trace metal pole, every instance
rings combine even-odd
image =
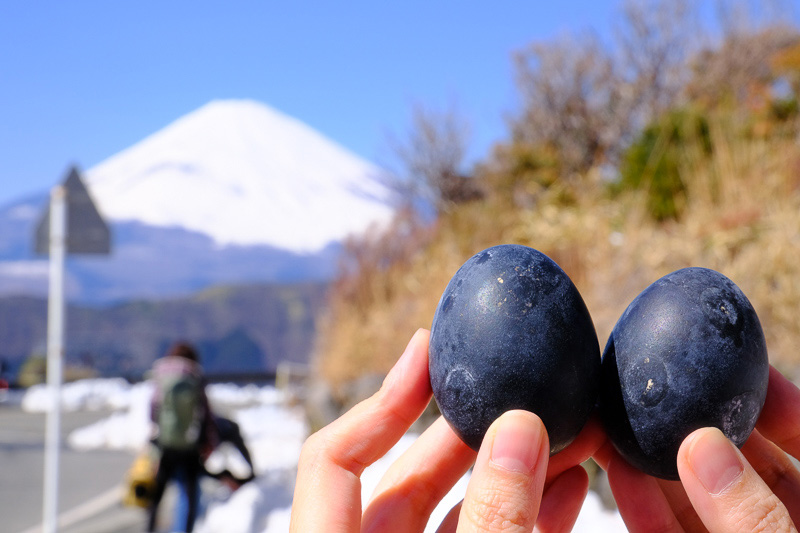
[[[43,533],[55,533],[57,529],[61,405],[62,363],[64,351],[64,330],[65,316],[64,293],[64,277],[66,246],[66,187],[59,185],[51,190],[50,219],[49,272],[48,326],[47,347],[47,381],[50,404],[47,415],[46,434],[43,511]]]

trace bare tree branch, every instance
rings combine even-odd
[[[402,169],[390,176],[388,181],[390,186],[399,196],[403,204],[412,206],[421,201],[428,203],[438,212],[446,211],[455,204],[481,197],[482,193],[474,178],[466,176],[463,167],[466,155],[469,127],[465,119],[452,108],[446,111],[438,112],[417,105],[413,108],[411,129],[403,140],[390,139],[391,148]]]

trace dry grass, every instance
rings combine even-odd
[[[721,124],[711,127],[714,148],[711,158],[685,151],[681,171],[688,190],[688,202],[680,222],[656,223],[646,214],[644,196],[638,192],[611,199],[599,185],[588,186],[568,205],[541,195],[532,209],[516,209],[504,202],[490,200],[465,205],[441,219],[434,228],[408,230],[407,220],[387,238],[373,238],[362,255],[357,273],[344,278],[333,294],[330,311],[322,328],[316,359],[323,378],[335,385],[364,374],[387,372],[417,327],[429,327],[440,296],[453,273],[469,256],[491,245],[514,242],[531,246],[549,255],[569,274],[585,299],[593,318],[602,346],[626,305],[646,286],[667,273],[690,265],[712,268],[731,278],[751,300],[763,324],[772,363],[791,375],[800,367],[800,146],[796,138],[778,136],[768,139],[740,136]],[[390,264],[380,258],[392,257]]]

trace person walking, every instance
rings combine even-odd
[[[156,429],[156,434],[153,440],[160,454],[152,501],[149,506],[148,532],[155,531],[159,506],[167,484],[172,481],[178,483],[180,491],[186,494],[188,507],[185,517],[185,527],[181,531],[192,533],[198,510],[199,494],[199,478],[204,471],[203,462],[216,445],[214,422],[205,390],[205,381],[196,348],[186,342],[177,342],[154,363],[152,371],[154,391],[151,403],[151,418]]]

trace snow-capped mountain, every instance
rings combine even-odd
[[[379,170],[298,121],[255,101],[213,101],[83,173],[83,178],[98,209],[112,227],[112,254],[108,257],[77,256],[67,264],[67,295],[76,301],[103,301],[170,296],[221,283],[280,282],[327,279],[334,275],[343,238],[387,224],[394,212],[386,201],[387,192],[375,179]],[[44,192],[0,209],[0,294],[45,294],[47,286],[46,260],[33,255],[33,231],[48,197]]]
[[[153,226],[175,226],[209,235],[218,245],[265,245],[300,253],[316,252],[352,233],[361,232],[372,223],[385,224],[393,212],[386,204],[386,191],[374,180],[379,169],[335,144],[304,124],[256,101],[213,101],[172,123],[167,127],[87,171],[87,184],[101,211],[107,218],[117,221],[135,220]]]

